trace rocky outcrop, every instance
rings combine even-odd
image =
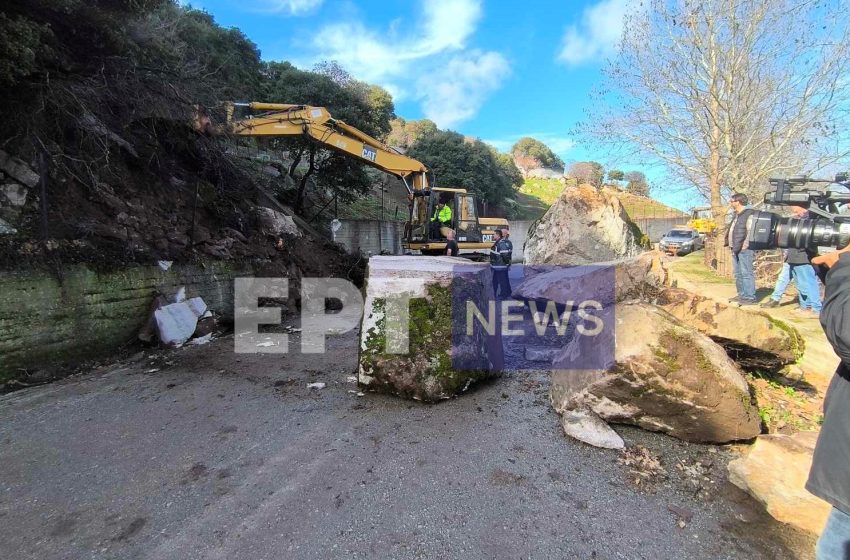
[[[609,192],[600,192],[588,184],[573,188],[566,188],[544,216],[530,230],[525,246],[525,264],[575,265],[611,261],[637,255],[640,251],[639,243],[640,231],[629,219],[617,196]]]
[[[660,263],[660,253],[649,251],[638,256],[614,262],[601,262],[588,266],[556,267],[525,267],[526,279],[514,289],[513,297],[518,299],[540,301],[553,301],[562,305],[575,300],[577,294],[581,294],[583,299],[592,299],[606,305],[631,299],[654,300],[663,289],[666,282],[666,272]],[[607,282],[603,279],[605,267],[614,269]]]
[[[678,319],[711,337],[730,341],[745,346],[750,354],[755,353],[763,355],[762,359],[769,360],[772,356],[776,367],[795,362],[802,356],[805,344],[800,334],[791,326],[764,313],[733,307],[682,289],[668,288],[659,295],[657,304]]]
[[[514,163],[519,170],[523,177],[559,178],[564,177],[564,169],[560,168],[546,167],[542,161],[535,157],[518,153],[513,153],[513,159]]]
[[[452,311],[463,313],[467,300],[486,314],[493,296],[490,266],[455,257],[377,256],[369,260],[365,305],[361,333],[358,381],[363,388],[428,402],[449,398],[465,391],[475,382],[495,375],[502,367],[502,349],[500,336],[487,336],[483,329],[477,328],[468,336],[464,317]],[[391,320],[407,309],[410,319],[403,318],[398,324],[408,327],[407,335],[391,327]],[[405,295],[410,301],[400,305],[399,295]]]
[[[0,234],[13,234],[17,232],[16,228],[19,224],[21,215],[28,199],[29,190],[36,186],[39,180],[39,175],[32,170],[24,161],[5,152],[0,149]]]
[[[633,424],[652,431],[660,431],[687,441],[698,442],[724,442],[754,438],[760,432],[760,419],[751,401],[747,384],[739,370],[721,347],[706,336],[685,325],[664,311],[646,303],[616,304],[614,311],[614,341],[585,336],[574,336],[554,359],[550,394],[553,406],[560,413],[594,415],[608,422]],[[580,363],[582,356],[605,351],[601,344],[614,344],[611,361],[605,368],[592,370],[572,368],[571,364]],[[580,430],[568,434],[592,445],[598,438],[598,428],[586,437]]]
[[[764,504],[768,512],[778,520],[819,536],[832,507],[828,503],[812,495],[804,488],[812,462],[812,457],[818,432],[800,432],[791,436],[778,434],[760,435],[744,457],[731,461],[728,466],[729,480]]]
[[[286,235],[300,237],[302,234],[292,217],[267,207],[255,207],[254,211],[261,230],[265,235],[269,235],[275,237]]]

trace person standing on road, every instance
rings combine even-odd
[[[447,232],[446,255],[451,256],[458,256],[459,252],[459,247],[455,239],[455,232],[453,229],[449,229]]]
[[[754,210],[748,207],[748,197],[741,193],[734,193],[730,199],[730,207],[736,213],[725,235],[725,245],[731,248],[733,259],[733,267],[736,285],[737,296],[730,299],[730,302],[736,302],[742,306],[755,304],[754,252],[748,248],[748,237],[750,226],[750,218]]]
[[[820,322],[830,344],[841,360],[826,393],[824,403],[824,419],[818,438],[806,487],[808,491],[830,503],[833,508],[817,543],[816,560],[850,559],[850,453],[850,360],[850,253],[850,245],[838,251],[815,257],[811,262],[816,265],[825,265],[830,269],[825,280],[826,290]]]
[[[807,317],[818,317],[822,306],[817,276],[814,268],[810,263],[817,253],[810,250],[791,248],[784,251],[785,256],[782,270],[779,276],[773,293],[770,300],[762,306],[767,308],[778,307],[784,292],[791,280],[795,282],[798,292],[799,308],[796,312]],[[805,206],[796,205],[791,207],[792,216],[797,219],[804,219],[808,217],[808,210]]]
[[[490,261],[493,278],[494,297],[497,299],[506,299],[510,298],[512,291],[509,279],[509,268],[512,257],[512,244],[507,240],[503,238],[503,233],[501,229],[495,229],[494,234],[494,238],[495,242],[490,251]]]
[[[501,230],[504,245],[508,250],[506,263],[509,271],[512,263],[512,253],[513,247],[512,243],[509,238],[510,236],[509,229],[503,227]]]

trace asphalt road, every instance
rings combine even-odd
[[[656,485],[635,487],[617,452],[596,449],[565,439],[547,399],[547,377],[543,372],[510,374],[457,398],[431,407],[380,395],[358,396],[350,377],[356,365],[357,336],[353,333],[330,339],[326,355],[235,355],[230,336],[208,345],[148,355],[65,380],[0,397],[0,557],[10,559],[97,559],[526,558],[672,559],[693,558],[809,558],[813,541],[770,519],[755,502],[724,481],[727,449],[695,445],[635,429],[617,428],[630,445],[642,445],[661,455],[668,477]],[[707,466],[701,492],[676,466],[681,461]],[[307,382],[327,382],[325,389],[307,389]]]

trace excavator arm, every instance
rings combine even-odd
[[[342,153],[366,164],[402,179],[411,194],[430,190],[426,166],[420,162],[404,155],[376,139],[341,121],[333,118],[325,108],[302,105],[252,102],[248,103],[232,103],[227,106],[227,119],[229,131],[234,135],[260,137],[305,136],[315,141],[323,147]],[[246,107],[259,113],[243,119],[233,119],[234,107]]]

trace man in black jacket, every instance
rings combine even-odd
[[[494,229],[494,244],[491,249],[490,254],[490,261],[493,278],[494,290],[494,296],[498,299],[510,299],[512,291],[509,279],[509,269],[512,258],[512,243],[504,238],[502,229]]]
[[[755,296],[755,282],[753,266],[754,252],[748,248],[749,220],[754,210],[747,208],[748,200],[746,195],[739,193],[734,193],[730,199],[730,206],[735,211],[735,216],[725,235],[725,245],[731,248],[733,255],[733,267],[737,292],[737,296],[730,299],[730,302],[736,302],[740,305],[754,305],[756,301]]]
[[[841,361],[834,375],[826,394],[824,404],[824,419],[814,453],[813,462],[806,488],[813,494],[829,502],[834,507],[818,542],[816,560],[850,559],[850,253],[850,246],[841,250],[814,258],[811,263],[818,265],[827,265],[830,269],[826,277],[826,291],[820,321],[828,340]]]

